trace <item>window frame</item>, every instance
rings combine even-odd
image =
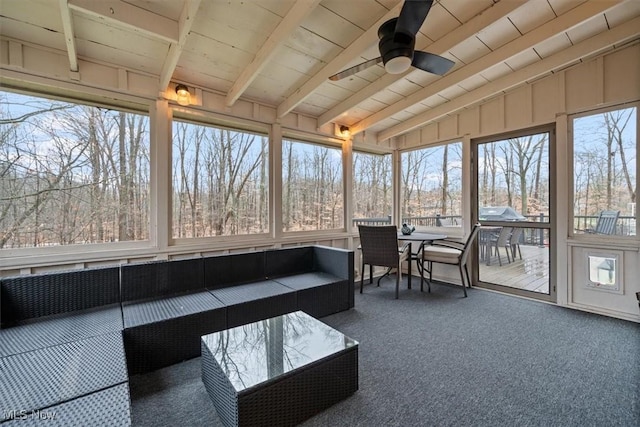
[[[170,122],[170,135],[168,139],[170,164],[168,166],[169,184],[168,207],[169,211],[167,227],[169,246],[178,246],[205,245],[212,242],[231,242],[236,243],[244,241],[256,241],[256,239],[268,239],[273,236],[273,225],[271,201],[272,201],[273,181],[272,161],[273,139],[268,127],[251,122],[239,120],[224,120],[209,114],[203,114],[197,111],[192,111],[177,107],[171,109],[173,113]],[[174,194],[173,179],[173,128],[176,121],[199,126],[212,127],[260,136],[264,136],[267,140],[267,155],[264,160],[267,170],[267,205],[266,231],[259,233],[251,233],[232,235],[189,237],[173,237],[174,226],[173,221],[173,198]]]
[[[567,118],[567,126],[568,138],[567,143],[568,165],[568,187],[570,198],[568,206],[567,225],[568,237],[577,241],[592,242],[599,242],[606,241],[611,242],[637,244],[640,240],[640,233],[636,231],[636,235],[610,235],[581,233],[577,233],[574,226],[575,222],[575,181],[575,168],[574,124],[576,119],[599,115],[613,111],[632,108],[636,108],[636,157],[635,161],[636,173],[635,181],[636,195],[637,200],[638,183],[640,185],[640,177],[638,173],[640,169],[640,102],[636,101],[612,105],[601,108],[591,109],[568,115]],[[636,201],[635,220],[637,228],[639,215]]]
[[[397,171],[398,177],[398,216],[397,221],[401,223],[404,219],[405,213],[403,212],[404,190],[402,179],[403,168],[404,164],[402,156],[406,153],[416,151],[432,149],[447,145],[456,144],[460,144],[460,204],[459,208],[460,212],[460,223],[455,226],[446,226],[442,227],[434,226],[424,226],[416,227],[416,231],[431,233],[442,233],[444,230],[448,236],[456,238],[464,236],[465,224],[464,218],[465,210],[465,191],[464,187],[466,183],[464,178],[465,158],[465,142],[464,138],[456,138],[447,140],[435,142],[406,149],[399,150],[398,166],[399,170]]]
[[[346,198],[345,177],[347,165],[345,165],[345,151],[343,141],[333,138],[320,139],[322,138],[305,137],[298,132],[283,132],[280,147],[281,164],[277,167],[280,177],[281,186],[278,190],[280,195],[281,205],[280,218],[278,222],[282,226],[276,231],[284,237],[324,235],[328,235],[332,233],[343,232],[347,231],[346,216],[346,208],[347,202]],[[301,230],[285,230],[284,211],[285,211],[284,198],[285,187],[284,182],[284,143],[291,142],[323,147],[331,149],[336,149],[340,151],[340,160],[341,173],[340,173],[342,201],[342,208],[340,216],[343,222],[342,227],[336,228],[321,229]]]
[[[352,147],[352,154],[351,164],[352,172],[352,178],[351,187],[353,193],[353,189],[355,180],[355,167],[354,169],[356,153],[377,156],[389,156],[389,162],[390,171],[389,179],[389,186],[391,193],[389,204],[391,211],[389,214],[389,224],[393,224],[394,198],[393,190],[394,192],[394,157],[392,152],[382,151],[378,152],[357,147]],[[360,218],[355,218],[355,200],[352,193],[352,198],[351,203],[353,207],[353,211],[349,220],[353,226],[354,220],[361,219],[367,219],[366,217]]]
[[[140,115],[147,117],[149,137],[149,168],[147,177],[149,181],[149,212],[148,239],[131,241],[106,242],[94,243],[79,243],[49,246],[13,248],[0,248],[0,259],[10,259],[18,257],[38,257],[44,260],[54,262],[67,255],[76,256],[82,253],[84,261],[97,260],[103,260],[107,262],[111,259],[116,258],[123,254],[129,253],[133,250],[143,253],[153,251],[156,234],[151,224],[154,209],[153,192],[153,183],[151,179],[153,166],[151,156],[153,141],[152,116],[150,103],[139,101],[132,101],[128,99],[118,100],[114,98],[97,95],[93,96],[65,96],[58,94],[53,91],[49,92],[42,90],[30,90],[17,87],[1,87],[0,91],[26,96],[40,98],[44,100],[65,102],[80,106],[84,106]]]

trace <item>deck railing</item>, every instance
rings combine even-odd
[[[391,224],[391,217],[390,215],[386,217],[376,218],[354,218],[352,219],[353,225],[382,225]]]
[[[616,224],[615,235],[627,236],[636,234],[636,222],[634,216],[619,216]],[[574,230],[595,230],[597,224],[598,216],[576,215],[574,217]]]
[[[460,224],[462,223],[462,217],[458,215],[441,215],[437,214],[434,216],[423,216],[403,217],[401,222],[420,227],[438,227],[441,223],[444,220]],[[521,239],[521,244],[540,246],[545,246],[545,229],[532,229],[526,228],[523,233]],[[620,216],[616,225],[616,231],[615,235],[620,235],[627,236],[636,234],[635,217],[631,216]],[[575,230],[595,229],[598,217],[597,215],[577,215],[573,217]],[[377,225],[391,224],[391,215],[386,217],[376,218],[355,218],[352,220],[354,225],[364,224]],[[533,222],[549,222],[549,217],[542,213],[535,215],[525,215],[528,221]]]

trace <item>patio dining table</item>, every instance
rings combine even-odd
[[[425,245],[430,244],[434,241],[446,239],[448,235],[441,234],[417,232],[413,232],[407,235],[398,232],[398,240],[403,241],[408,241],[409,245],[409,250],[411,254],[408,264],[408,289],[411,289],[411,262],[416,261],[418,269],[422,275],[417,256],[420,251]],[[412,249],[412,242],[420,242],[418,249],[414,255]]]

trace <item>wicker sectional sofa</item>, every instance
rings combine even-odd
[[[68,414],[69,408],[77,407],[82,401],[98,403],[93,417],[113,419],[117,424],[126,425],[130,418],[129,405],[115,405],[115,413],[111,406],[99,404],[107,395],[119,402],[129,402],[128,378],[122,334],[123,327],[119,286],[119,267],[104,268],[21,276],[1,279],[2,328],[0,334],[0,421],[9,424],[26,425],[51,416],[63,426],[66,421],[73,421],[73,415]],[[84,399],[71,405],[77,399]]]
[[[11,424],[52,412],[58,420],[85,414],[80,410],[88,404],[98,409],[90,415],[97,420],[106,419],[125,425],[130,423],[128,376],[157,369],[200,355],[200,337],[209,333],[298,310],[320,317],[352,308],[354,304],[354,251],[318,246],[297,247],[173,261],[161,261],[82,270],[1,278],[0,381],[1,423]]]

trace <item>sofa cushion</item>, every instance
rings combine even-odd
[[[8,419],[11,410],[22,410],[31,411],[48,407],[128,381],[121,331],[79,340],[72,342],[0,358],[0,373],[2,377],[0,383],[0,400],[3,406],[2,419]]]
[[[274,280],[283,285],[296,290],[301,290],[313,288],[338,282],[343,282],[344,280],[328,273],[320,272],[311,272],[278,278]]]
[[[176,318],[210,310],[219,309],[225,307],[222,303],[207,291],[194,293],[168,296],[162,298],[124,303],[122,307],[125,328],[131,328],[137,326]]]
[[[299,309],[314,317],[322,317],[342,311],[351,308],[350,303],[349,294],[353,292],[353,288],[350,287],[348,281],[327,273],[321,272],[312,272],[275,279],[280,283],[297,291],[297,305]]]
[[[203,272],[203,263],[202,258],[192,258],[194,259],[166,261],[121,265],[121,285],[122,301],[125,302],[151,298],[156,298],[169,295],[204,289]]]
[[[294,291],[272,280],[266,280],[257,282],[230,287],[213,290],[210,291],[214,296],[227,306],[250,301],[291,293]]]
[[[171,296],[160,299],[122,304],[125,326],[124,337],[129,375],[147,372],[177,363],[200,355],[199,350],[200,336],[226,328],[226,307],[207,291],[195,293]]]
[[[124,383],[56,405],[41,410],[38,416],[23,418],[19,418],[3,423],[2,427],[50,426],[52,427],[85,426],[131,426],[130,396],[128,384]]]
[[[34,318],[87,309],[120,302],[119,290],[119,268],[114,267],[54,272],[43,274],[18,276],[1,279],[2,322],[3,326]]]
[[[314,268],[314,247],[309,246],[299,247],[277,249],[269,250],[265,251],[265,272],[267,278],[273,278],[296,274],[311,272]]]
[[[267,280],[259,282],[212,290],[212,294],[227,306],[227,328],[233,327],[265,319],[297,310],[297,304],[296,291],[274,281]]]
[[[79,339],[86,338],[111,332],[118,332],[122,330],[123,326],[121,309],[119,304],[113,304],[106,306],[86,310],[47,316],[21,322],[16,326],[0,330],[0,357],[71,342]]]
[[[265,279],[265,254],[262,250],[257,252],[252,252],[222,255],[204,258],[204,278],[205,286],[209,289],[218,289],[234,285],[255,282]]]

